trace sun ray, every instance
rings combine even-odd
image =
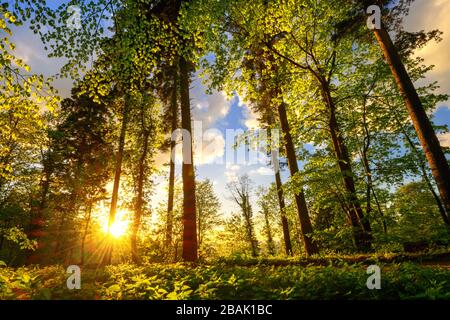
[[[108,219],[104,218],[101,222],[102,230],[105,234],[109,234],[113,237],[117,239],[123,236],[128,232],[130,221],[128,212],[124,210],[118,210],[117,214],[113,223],[108,227]]]

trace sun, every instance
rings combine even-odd
[[[122,236],[127,232],[128,224],[123,221],[117,221],[113,223],[110,228],[109,233],[116,238],[118,238]],[[106,233],[107,231],[107,225],[106,227]]]
[[[123,211],[119,211],[116,216],[115,220],[112,224],[109,229],[109,234],[113,236],[115,238],[119,238],[123,236],[127,233],[129,226],[129,219],[127,219],[127,213]],[[107,219],[103,222],[103,226],[102,228],[104,233],[108,234],[108,221]]]

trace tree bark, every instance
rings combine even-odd
[[[54,256],[55,260],[59,263],[67,261],[68,257],[71,253],[70,250],[75,244],[75,232],[66,226],[71,224],[79,209],[81,198],[81,190],[82,186],[80,180],[83,168],[83,163],[80,156],[77,160],[76,167],[72,181],[74,185],[68,201],[68,208],[61,213],[61,219],[57,229]]]
[[[87,236],[91,219],[92,211],[92,203],[89,203],[88,208],[88,215],[86,221],[86,223],[82,239],[81,244],[80,254],[81,254],[80,264],[82,265],[84,264],[85,256],[85,243]]]
[[[130,104],[129,98],[125,97],[120,134],[119,137],[119,143],[118,150],[116,155],[115,172],[113,189],[111,201],[110,210],[107,233],[107,247],[105,255],[102,262],[104,264],[111,264],[112,254],[112,244],[110,240],[110,228],[114,222],[117,210],[118,195],[119,191],[120,181],[122,169],[122,165],[125,142],[129,114]]]
[[[247,194],[243,200],[242,205],[242,209],[243,211],[246,224],[247,233],[248,241],[249,241],[252,254],[252,257],[256,258],[258,255],[258,244],[254,234],[254,229],[252,217],[252,211],[251,207],[249,203],[249,195]]]
[[[168,202],[167,214],[166,229],[166,233],[165,238],[166,248],[172,248],[173,217],[174,192],[175,184],[175,153],[176,141],[171,141],[170,148],[170,158],[169,179]],[[178,128],[178,100],[177,96],[178,88],[178,72],[177,68],[174,68],[173,83],[171,102],[172,121],[171,126],[171,136]]]
[[[202,227],[203,227],[201,222],[202,210],[201,208],[198,208],[197,226],[198,230],[197,233],[197,243],[199,248],[201,248],[202,242],[202,236],[203,232],[202,231]]]
[[[280,209],[283,236],[286,255],[291,256],[293,255],[291,240],[290,236],[289,227],[288,221],[286,215],[286,209],[283,191],[281,178],[278,158],[274,152],[272,152],[272,162],[274,165],[275,175],[275,179],[277,191],[278,200]]]
[[[274,255],[275,253],[275,247],[274,243],[271,229],[270,225],[269,216],[269,211],[267,207],[265,206],[262,207],[263,211],[265,224],[267,240],[267,244],[269,255]]]
[[[62,247],[62,241],[61,237],[64,227],[66,219],[65,220],[66,214],[63,212],[61,212],[61,216],[58,222],[56,233],[56,241],[54,249],[54,254],[53,258],[56,263],[60,263]]]
[[[394,45],[384,25],[379,29],[374,29],[374,33],[391,70],[405,102],[409,114],[427,159],[433,176],[436,182],[448,219],[448,215],[450,211],[450,169],[446,158],[435,132],[422,104],[418,94]]]
[[[299,217],[300,223],[306,254],[309,256],[318,253],[318,246],[312,241],[311,235],[313,231],[303,190],[302,189],[299,193],[295,194],[295,200]],[[288,122],[285,105],[283,102],[278,105],[278,110],[284,141],[291,176],[293,176],[299,172],[297,160]]]
[[[372,172],[369,161],[368,157],[368,153],[371,141],[370,134],[367,126],[365,110],[363,115],[364,121],[364,127],[366,135],[362,152],[362,157],[364,170],[366,175],[366,214],[368,215],[372,212],[371,201],[371,194],[373,194],[381,219],[383,227],[383,230],[386,235],[387,231],[387,227],[383,212],[379,203],[373,184]]]
[[[41,192],[39,202],[37,206],[32,207],[31,217],[31,221],[28,234],[28,238],[37,240],[38,244],[37,250],[42,247],[42,239],[45,234],[43,230],[44,228],[44,213],[46,206],[47,198],[50,188],[50,181],[52,173],[48,161],[52,160],[48,159],[44,164],[43,175],[40,182],[41,188]],[[27,264],[37,263],[39,260],[39,255],[36,251],[32,251],[27,254]]]
[[[145,175],[145,161],[147,157],[148,149],[148,144],[149,140],[150,130],[145,130],[143,134],[143,143],[141,156],[139,160],[139,169],[137,185],[137,193],[135,207],[135,215],[131,235],[131,248],[132,258],[133,262],[137,264],[141,262],[138,254],[137,245],[137,236],[141,222],[142,215],[143,197],[143,187]]]
[[[182,257],[185,261],[194,262],[198,260],[196,226],[196,205],[195,184],[195,180],[193,158],[193,147],[191,121],[191,116],[189,92],[190,80],[190,69],[188,63],[184,57],[180,57],[180,76],[181,108],[181,115],[182,129],[189,133],[189,141],[183,141],[183,162],[182,166],[183,188],[183,248]]]
[[[370,250],[372,241],[371,228],[369,220],[365,217],[358,198],[356,192],[355,182],[353,176],[353,171],[351,165],[351,161],[338,124],[336,116],[336,107],[330,93],[330,89],[326,80],[322,79],[320,83],[323,99],[329,110],[330,116],[328,124],[336,157],[337,157],[339,167],[342,175],[345,188],[347,192],[350,211],[349,213],[353,229],[356,246],[360,249],[365,251]]]

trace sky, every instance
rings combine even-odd
[[[196,144],[201,152],[197,152],[195,156],[196,174],[198,180],[210,179],[214,185],[216,193],[222,201],[222,213],[229,214],[238,209],[231,199],[229,193],[226,188],[226,184],[241,174],[247,173],[254,183],[255,189],[259,185],[267,186],[275,180],[273,174],[267,165],[267,159],[261,158],[259,163],[246,163],[241,156],[238,161],[225,161],[230,152],[242,154],[243,149],[233,151],[227,143],[231,139],[225,139],[227,130],[244,130],[257,127],[256,117],[238,97],[227,98],[222,92],[215,92],[211,95],[206,94],[206,89],[196,75],[194,75],[190,93],[191,95],[194,125],[197,135],[203,134],[202,146]],[[450,0],[416,0],[411,9],[410,15],[405,21],[405,28],[410,31],[438,29],[444,32],[442,42],[430,44],[416,53],[425,59],[425,65],[434,64],[435,68],[421,84],[434,81],[439,81],[441,93],[450,93],[450,18]],[[43,46],[38,37],[26,28],[19,28],[14,31],[13,41],[17,44],[16,54],[31,66],[32,72],[49,76],[56,74],[63,63],[62,59],[48,58]],[[450,125],[450,101],[436,105],[434,122],[440,125]],[[159,178],[157,189],[151,204],[153,208],[166,198],[165,187],[167,183],[165,178]],[[72,83],[70,79],[57,79],[54,84],[61,96],[65,97],[69,96]],[[439,136],[442,145],[450,146],[450,133],[446,133]],[[156,160],[160,165],[168,161],[169,154],[159,154]],[[284,170],[281,177],[285,181],[288,177],[288,173]],[[177,165],[176,175],[181,176],[181,167]]]

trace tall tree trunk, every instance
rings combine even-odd
[[[63,210],[60,221],[57,228],[55,249],[54,252],[54,259],[59,263],[66,262],[68,257],[68,249],[70,254],[71,245],[74,241],[75,236],[67,226],[70,226],[73,219],[79,209],[80,196],[81,186],[80,179],[82,171],[82,160],[78,158],[74,176],[72,180],[74,185],[72,190],[68,201],[69,203],[67,210]]]
[[[165,238],[166,248],[172,248],[173,217],[174,192],[175,184],[175,153],[176,141],[171,141],[170,148],[170,159],[169,180],[168,201],[167,216],[166,227],[166,231]],[[174,66],[173,83],[171,102],[171,110],[172,116],[171,131],[172,129],[171,136],[178,128],[178,87],[178,68]]]
[[[383,227],[384,233],[387,234],[387,227],[386,222],[384,218],[383,212],[379,203],[373,184],[372,172],[369,161],[368,154],[371,143],[371,138],[369,128],[367,122],[367,97],[365,97],[363,105],[363,123],[365,135],[364,139],[363,148],[361,153],[362,157],[364,170],[366,175],[366,214],[369,216],[372,210],[371,203],[371,194],[373,194],[381,219]]]
[[[372,210],[371,205],[371,195],[372,193],[377,206],[382,222],[383,228],[384,233],[387,233],[387,227],[383,212],[381,208],[381,206],[378,200],[373,183],[372,172],[367,156],[367,152],[365,150],[363,153],[363,162],[367,178],[367,182],[366,180],[367,185],[366,196],[367,197],[366,214],[369,215]]]
[[[202,222],[202,212],[203,212],[202,208],[202,204],[197,203],[198,214],[197,219],[197,238],[198,252],[198,257],[199,259],[203,259],[204,252],[202,246],[203,241],[204,237],[204,229],[203,231],[204,226]]]
[[[296,194],[295,195],[295,199],[300,222],[300,225],[303,239],[306,253],[308,256],[318,253],[318,246],[313,242],[311,235],[313,231],[303,190]],[[299,172],[297,160],[288,122],[285,105],[283,102],[278,105],[278,112],[284,139],[284,143],[288,160],[291,176],[293,176]]]
[[[117,206],[119,191],[120,181],[122,169],[122,164],[125,142],[129,114],[130,104],[129,98],[127,95],[125,98],[123,111],[122,118],[121,128],[119,138],[119,143],[118,150],[116,156],[115,171],[114,182],[109,215],[107,234],[107,240],[110,240],[110,229],[115,220],[117,210]],[[107,248],[102,263],[103,265],[111,264],[112,254],[112,250],[113,250],[111,241],[107,241]]]
[[[143,143],[141,156],[139,160],[139,169],[137,185],[137,193],[135,207],[135,214],[132,228],[131,237],[131,247],[132,259],[134,263],[140,263],[140,259],[138,254],[137,245],[137,236],[141,222],[142,215],[143,197],[143,187],[145,175],[145,162],[147,157],[148,149],[148,144],[149,140],[150,130],[146,130],[143,134]]]
[[[422,104],[418,94],[394,45],[384,25],[379,29],[374,29],[375,36],[389,65],[398,86],[405,102],[407,109],[429,164],[433,176],[436,182],[448,219],[448,215],[450,211],[450,169],[448,163],[435,132]]]
[[[87,236],[89,229],[91,219],[92,211],[92,207],[93,205],[91,201],[88,206],[88,215],[86,219],[86,223],[82,238],[81,245],[80,253],[81,255],[80,264],[83,265],[85,260],[85,244]]]
[[[193,147],[191,121],[191,116],[189,92],[190,82],[190,67],[184,57],[180,57],[180,76],[181,108],[181,115],[182,129],[190,135],[183,138],[183,162],[182,166],[183,188],[183,247],[182,258],[186,261],[195,262],[198,258],[197,248],[196,221],[196,207],[195,180],[193,158]],[[188,138],[190,141],[184,141],[184,138]]]
[[[28,235],[29,239],[37,240],[38,244],[36,251],[32,251],[27,254],[27,263],[30,264],[39,262],[39,253],[35,252],[41,248],[42,248],[42,239],[45,234],[43,230],[44,228],[44,213],[46,206],[47,198],[50,188],[51,170],[48,165],[44,163],[44,173],[42,177],[40,182],[41,188],[41,192],[39,202],[36,206],[32,205],[31,220]]]
[[[268,251],[270,255],[274,255],[275,253],[275,247],[273,239],[272,232],[270,225],[269,216],[269,211],[267,207],[268,206],[263,206],[263,210],[265,225],[266,230],[267,242]]]
[[[54,247],[53,258],[56,263],[61,263],[60,258],[61,260],[62,242],[62,235],[66,219],[66,214],[63,212],[61,212],[61,216],[58,222],[56,233],[56,242]]]
[[[370,250],[372,241],[371,228],[369,220],[365,217],[358,198],[356,192],[355,182],[353,176],[353,172],[349,155],[341,133],[339,127],[336,116],[336,107],[330,93],[330,89],[328,83],[322,78],[320,82],[323,99],[329,110],[330,116],[328,123],[334,149],[338,162],[339,167],[342,175],[345,188],[347,192],[350,211],[349,213],[353,229],[356,246],[360,249],[365,251]]]
[[[202,230],[201,228],[203,227],[201,222],[201,218],[202,212],[201,208],[198,208],[197,226],[198,229],[197,234],[197,243],[199,248],[201,248],[202,240]]]
[[[258,244],[254,234],[254,229],[252,217],[252,211],[251,207],[249,203],[248,195],[247,195],[243,202],[242,209],[244,212],[244,214],[246,225],[248,241],[249,241],[252,254],[252,257],[256,258],[258,255]]]
[[[11,226],[9,225],[10,219],[5,219],[3,222],[3,231],[0,230],[0,252],[3,248],[5,237],[4,231],[7,230]],[[28,264],[28,261],[27,262]]]
[[[278,201],[280,209],[282,228],[284,243],[285,251],[286,255],[291,256],[293,255],[291,240],[290,236],[289,227],[288,221],[286,215],[286,209],[281,179],[279,162],[277,152],[272,151],[272,161],[275,173],[275,179],[277,191]]]

